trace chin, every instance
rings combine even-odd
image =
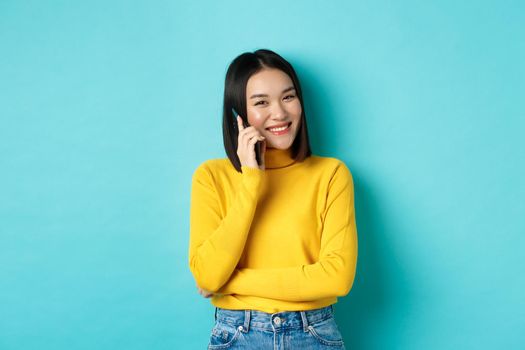
[[[292,145],[293,143],[293,139],[292,141],[288,143],[284,143],[274,144],[268,145],[268,148],[273,148],[283,150],[289,149]]]

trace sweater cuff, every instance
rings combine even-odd
[[[242,166],[242,181],[247,188],[253,193],[257,193],[261,185],[265,171],[258,168],[254,168],[246,166]]]

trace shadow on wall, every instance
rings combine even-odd
[[[405,290],[406,286],[393,285],[395,280],[405,280],[404,276],[388,276],[388,271],[393,271],[387,264],[393,265],[394,258],[387,238],[389,234],[382,224],[382,217],[377,199],[372,196],[374,192],[360,176],[358,171],[353,170],[354,182],[356,219],[358,235],[358,259],[356,275],[352,289],[346,297],[340,298],[334,307],[334,314],[348,349],[372,349],[381,343],[382,336],[378,331],[389,328],[388,324],[391,320],[390,311],[408,302],[409,296],[407,292],[402,300],[396,300],[401,288]]]
[[[345,158],[351,156],[344,154],[345,150],[351,150],[351,135],[367,132],[363,130],[355,130],[351,120],[355,115],[357,101],[350,103],[351,97],[343,100],[330,92],[329,79],[341,79],[341,77],[329,77],[319,72],[312,72],[296,64],[299,68],[303,95],[313,153],[324,156],[338,156],[348,167],[352,173],[354,184],[354,195],[358,236],[358,259],[356,277],[351,291],[346,297],[340,298],[334,306],[334,314],[346,345],[347,349],[372,349],[374,344],[378,345],[382,337],[378,330],[389,328],[392,309],[408,306],[410,298],[408,285],[394,283],[394,281],[406,281],[405,277],[398,274],[404,270],[394,267],[396,263],[395,253],[389,243],[391,232],[399,232],[395,228],[385,227],[379,198],[375,198],[373,184],[369,184],[364,176],[360,176],[360,171]],[[338,134],[346,137],[333,138],[333,127],[338,129]],[[388,271],[396,270],[396,276],[388,276]],[[346,91],[347,95],[352,91]]]

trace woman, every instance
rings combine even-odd
[[[333,305],[338,297],[347,295],[354,281],[357,256],[357,235],[355,222],[352,174],[339,159],[311,155],[301,89],[295,70],[284,58],[269,50],[258,50],[253,53],[244,53],[233,60],[226,74],[223,113],[223,139],[228,158],[204,161],[194,172],[192,182],[190,230],[189,265],[200,294],[210,298],[215,308],[215,325],[212,330],[208,349],[344,349],[343,340],[333,316]],[[259,141],[260,149],[260,165],[257,161],[255,148]],[[240,113],[236,120],[231,108]]]

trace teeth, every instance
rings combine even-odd
[[[269,130],[273,132],[277,132],[282,131],[288,128],[288,125],[285,126],[277,128],[270,128]]]

